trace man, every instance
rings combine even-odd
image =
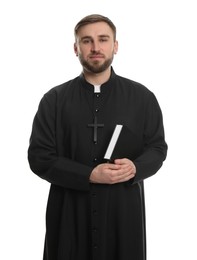
[[[79,59],[83,69],[81,75],[65,83],[50,90],[43,96],[34,119],[28,154],[30,166],[34,173],[51,183],[46,216],[46,236],[44,254],[44,260],[146,260],[145,214],[143,180],[155,174],[162,165],[167,153],[167,145],[165,141],[161,109],[153,93],[144,86],[131,80],[116,75],[111,65],[114,57],[118,50],[118,43],[116,39],[116,28],[109,18],[99,15],[91,15],[82,19],[75,27],[75,37],[74,50]],[[126,158],[116,158],[113,163],[109,163],[104,160],[104,155],[109,143],[116,124],[125,125],[131,133],[127,144],[132,153]]]

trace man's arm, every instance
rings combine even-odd
[[[166,141],[165,143],[165,138],[163,120],[162,112],[160,108],[159,104],[154,94],[152,92],[148,100],[146,108],[146,117],[144,131],[144,148],[142,154],[135,159],[134,163],[136,167],[136,175],[134,181],[134,183],[141,181],[151,176],[157,172],[161,167],[167,155],[167,151],[168,147]]]
[[[39,107],[34,119],[28,152],[28,158],[31,170],[40,177],[44,179],[53,184],[67,188],[75,189],[80,190],[89,190],[89,177],[91,173],[92,168],[88,166],[74,161],[68,158],[66,158],[58,154],[57,150],[57,139],[56,135],[59,135],[56,131],[56,96],[54,92],[50,92],[43,97],[39,105]]]

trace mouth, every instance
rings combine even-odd
[[[102,62],[104,58],[103,56],[98,55],[94,55],[90,57],[90,61],[91,61],[96,64]]]
[[[90,57],[90,59],[103,59],[104,57],[104,55],[100,54],[92,54],[88,57]]]

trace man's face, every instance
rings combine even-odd
[[[90,24],[83,26],[79,29],[75,44],[74,45],[74,49],[76,54],[79,58],[80,62],[84,69],[90,73],[99,73],[105,71],[111,64],[113,60],[114,55],[118,49],[118,45],[117,41],[114,41],[113,31],[112,30],[107,23],[103,22],[98,22],[96,23]]]

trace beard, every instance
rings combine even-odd
[[[111,58],[105,60],[104,63],[100,64],[100,62],[95,61],[95,62],[91,64],[91,63],[86,60],[80,55],[79,54],[79,59],[82,66],[85,70],[91,73],[101,73],[107,69],[112,64],[113,58],[114,57],[112,54]]]

